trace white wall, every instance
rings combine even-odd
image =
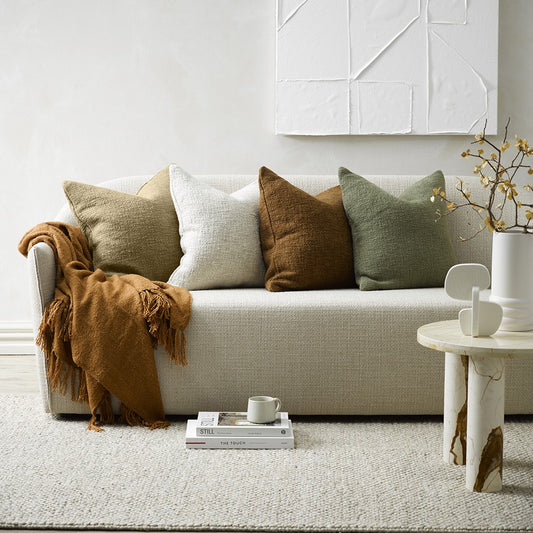
[[[177,162],[192,173],[255,173],[262,164],[279,173],[334,173],[341,164],[360,173],[428,173],[440,167],[446,174],[468,174],[471,166],[459,155],[471,138],[446,136],[296,137],[274,136],[275,0],[0,0],[0,86],[1,268],[0,324],[30,320],[24,258],[15,250],[21,235],[35,224],[52,218],[64,202],[60,183],[67,178],[94,183],[117,176],[154,173],[170,162]],[[530,26],[533,15],[532,0],[500,0],[499,105],[500,132],[507,117],[512,116],[512,131],[533,139],[533,80],[532,73],[533,39]]]

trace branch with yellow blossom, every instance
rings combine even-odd
[[[488,199],[484,204],[473,200],[471,192],[462,180],[458,178],[457,188],[464,202],[456,203],[448,199],[445,192],[439,188],[433,190],[432,203],[438,197],[446,202],[447,211],[443,213],[438,211],[439,216],[445,216],[457,210],[467,206],[475,210],[482,220],[481,228],[470,239],[486,228],[491,232],[495,231],[500,232],[518,228],[525,233],[533,233],[533,203],[527,203],[520,200],[516,182],[517,174],[521,169],[527,169],[527,174],[533,175],[533,167],[529,164],[525,164],[526,157],[533,156],[533,148],[530,148],[527,140],[516,136],[514,145],[516,152],[509,163],[504,162],[504,153],[511,147],[508,138],[509,119],[506,125],[503,139],[499,147],[486,137],[486,121],[482,133],[476,135],[472,145],[489,145],[491,154],[487,155],[482,147],[473,152],[470,148],[461,153],[461,157],[479,159],[478,163],[474,166],[473,173],[479,175],[481,185],[488,190]],[[508,203],[511,203],[512,220],[504,221],[504,209]],[[533,191],[533,185],[529,184],[523,186],[524,190]]]

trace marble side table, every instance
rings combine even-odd
[[[515,332],[499,331],[489,337],[473,337],[463,335],[460,329],[458,319],[427,324],[418,329],[417,340],[422,345],[445,353],[445,375],[443,447],[444,461],[453,464],[466,465],[466,488],[476,492],[494,492],[502,489],[505,360],[515,358],[533,358],[533,332]]]

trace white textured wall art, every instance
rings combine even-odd
[[[480,131],[487,119],[487,133],[496,133],[497,123],[498,43],[498,0],[277,0],[277,32],[276,133],[302,135],[393,134],[469,134]]]

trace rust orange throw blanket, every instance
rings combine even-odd
[[[154,348],[158,343],[164,346],[171,359],[181,364],[186,365],[184,331],[189,321],[191,312],[191,296],[187,290],[159,282],[154,282],[134,274],[107,277],[100,269],[93,271],[91,255],[86,239],[79,228],[61,223],[51,222],[38,225],[24,235],[19,245],[19,251],[26,256],[33,245],[43,241],[54,249],[57,264],[55,297],[45,309],[37,340],[47,358],[48,376],[52,389],[65,394],[70,381],[72,398],[89,404],[92,416],[88,429],[100,430],[99,425],[115,421],[111,406],[110,392],[122,402],[122,420],[131,425],[144,425],[154,428],[168,426],[164,414],[154,356]]]

